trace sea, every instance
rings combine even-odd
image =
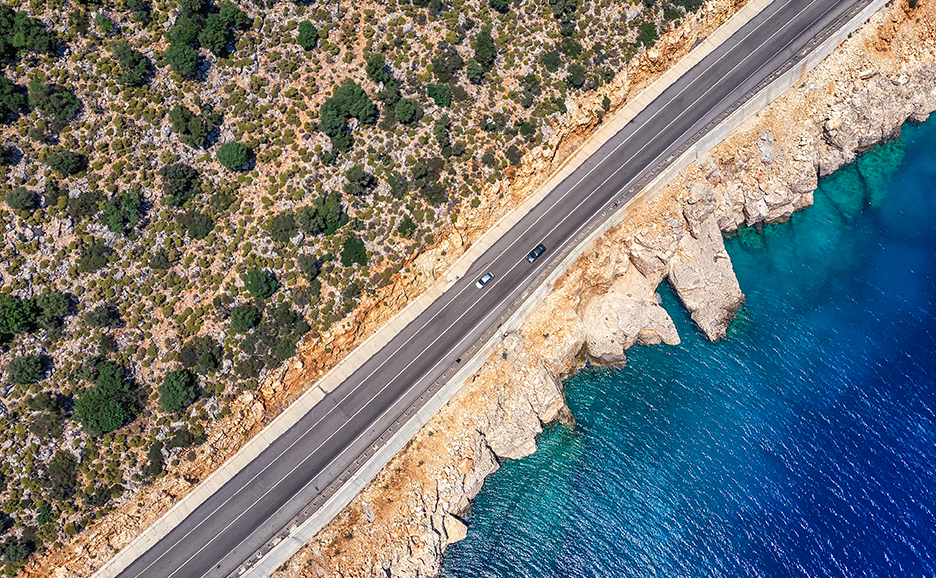
[[[681,346],[633,347],[624,368],[584,368],[563,384],[576,424],[549,426],[538,438],[539,449],[527,458],[507,462],[489,479],[467,513],[468,538],[446,549],[443,576],[450,577],[936,577],[936,119],[904,126],[899,136],[863,153],[856,162],[821,180],[812,207],[795,214],[787,223],[744,229],[725,241],[746,300],[723,342],[707,342],[664,282],[658,291],[681,336]]]

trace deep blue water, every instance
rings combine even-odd
[[[936,120],[905,128],[901,137],[865,153],[858,162],[821,181],[814,206],[795,215],[789,223],[747,230],[726,242],[748,302],[724,342],[705,341],[666,286],[659,289],[684,342],[676,347],[633,348],[623,370],[587,369],[566,382],[567,398],[577,420],[575,427],[552,426],[540,436],[536,454],[507,464],[489,480],[471,508],[469,537],[446,551],[445,577],[696,576],[936,576],[936,188]]]

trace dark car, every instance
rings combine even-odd
[[[528,254],[526,258],[529,263],[532,263],[540,256],[546,251],[546,247],[542,244],[540,244]]]

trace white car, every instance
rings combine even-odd
[[[488,272],[476,282],[476,287],[481,290],[486,285],[492,280],[494,279],[494,275],[492,272]]]

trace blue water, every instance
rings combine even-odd
[[[726,242],[748,302],[722,343],[710,343],[696,330],[671,293],[661,286],[664,302],[684,340],[680,347],[632,348],[626,368],[585,370],[566,382],[566,393],[577,422],[574,427],[552,426],[540,436],[536,454],[507,464],[490,478],[470,510],[468,538],[446,551],[445,577],[692,576],[936,576],[936,230],[936,121],[921,125],[904,127],[902,137],[865,153],[857,163],[822,181],[813,207],[796,214],[789,223],[744,231]]]

